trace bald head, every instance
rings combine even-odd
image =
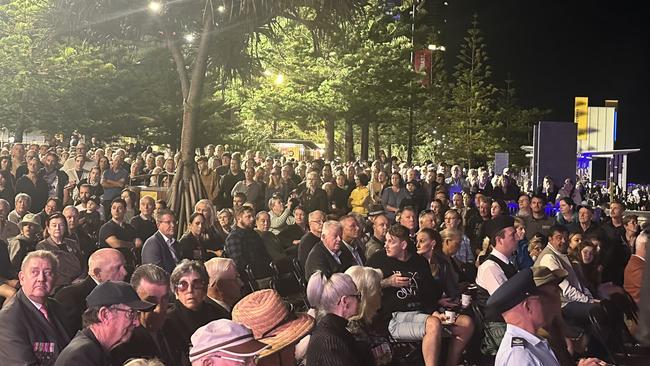
[[[100,283],[111,280],[112,281],[123,281],[126,276],[125,261],[123,255],[118,250],[111,248],[103,248],[96,251],[90,256],[88,261],[89,275]]]

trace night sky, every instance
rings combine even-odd
[[[477,13],[493,71],[494,82],[501,88],[508,73],[514,81],[520,103],[526,107],[547,108],[553,110],[546,120],[555,121],[573,121],[574,96],[588,96],[590,106],[604,106],[604,99],[619,99],[618,137],[614,148],[642,148],[641,152],[629,156],[628,182],[650,182],[650,165],[646,162],[650,149],[648,139],[650,127],[646,117],[650,108],[650,35],[647,24],[648,14],[641,9],[643,3],[630,1],[606,1],[472,0],[448,0],[449,4],[445,9],[447,22],[443,32],[447,42],[447,62],[452,65],[457,63],[456,56],[473,14]]]

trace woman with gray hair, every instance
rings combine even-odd
[[[306,357],[307,364],[311,366],[321,366],[374,365],[373,359],[369,352],[367,345],[363,346],[358,345],[351,333],[346,328],[349,320],[359,314],[362,296],[359,292],[353,280],[349,275],[341,273],[334,273],[328,278],[321,272],[317,271],[310,278],[307,288],[307,296],[309,301],[318,311],[320,319],[311,336],[307,350]]]
[[[180,350],[189,365],[189,351],[191,335],[200,327],[212,321],[223,317],[213,304],[206,302],[207,288],[210,279],[202,262],[183,259],[176,267],[170,277],[171,289],[176,299],[168,315],[169,334],[176,335],[168,339],[175,344],[171,347]]]

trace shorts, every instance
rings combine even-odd
[[[412,311],[408,312],[393,312],[388,327],[390,335],[397,341],[418,341],[422,340],[425,334],[426,326],[426,321],[430,315],[416,311]]]

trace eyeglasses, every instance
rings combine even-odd
[[[122,312],[124,312],[126,317],[131,321],[135,320],[139,312],[133,309],[125,309],[114,307],[113,306],[112,310]]]
[[[176,285],[176,289],[179,291],[186,291],[191,288],[193,290],[202,290],[206,287],[205,286],[202,281],[198,280],[194,280],[190,283],[187,281],[181,281]]]

